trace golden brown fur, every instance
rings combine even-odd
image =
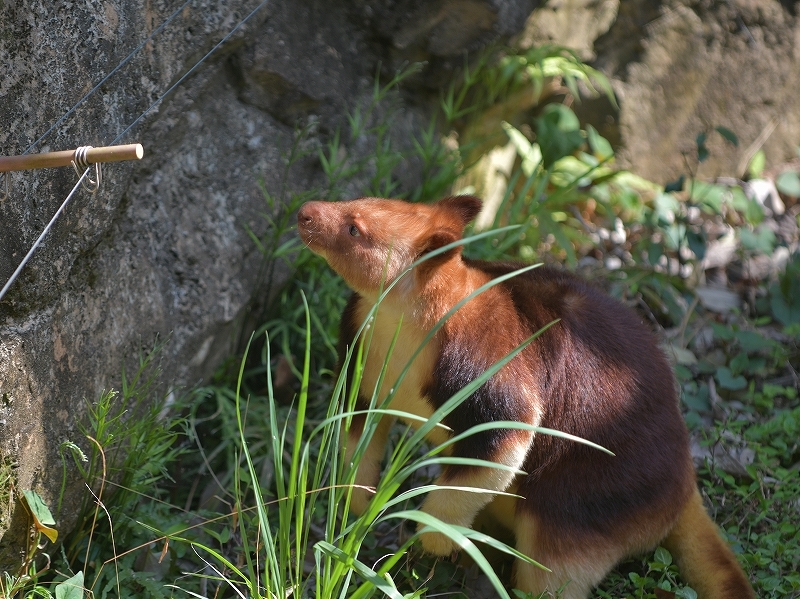
[[[452,455],[496,461],[526,472],[518,477],[498,469],[447,465],[437,483],[499,491],[513,489],[522,499],[443,489],[429,493],[421,509],[447,522],[470,527],[479,512],[496,513],[500,523],[512,529],[518,549],[551,569],[550,573],[521,562],[516,567],[516,585],[524,591],[553,593],[565,585],[563,597],[584,598],[621,559],[651,549],[665,539],[686,577],[704,599],[748,599],[755,596],[737,562],[704,510],[696,489],[686,430],[679,412],[672,373],[653,336],[629,310],[566,272],[541,267],[500,283],[467,302],[449,318],[418,357],[393,398],[391,407],[427,417],[458,391],[548,323],[558,321],[444,419],[454,435],[485,422],[513,420],[569,432],[613,450],[613,457],[574,442],[520,430],[496,429],[475,434],[452,445]],[[418,258],[461,238],[465,225],[478,214],[480,201],[469,196],[456,196],[429,206],[372,198],[336,203],[309,202],[298,212],[299,233],[308,247],[324,257],[355,291],[342,317],[340,351],[344,353],[380,292]],[[400,333],[378,398],[385,398],[403,368],[436,322],[460,301],[487,282],[515,270],[521,265],[467,260],[457,248],[431,258],[401,278],[382,303],[372,327],[372,339],[365,365],[360,404],[367,406],[399,323]],[[357,485],[375,486],[390,424],[385,418],[376,431],[358,470]],[[420,538],[425,551],[446,556],[456,548],[448,537],[429,532]],[[361,512],[370,500],[366,491],[354,491],[353,510]],[[440,427],[429,436],[437,444],[450,436]],[[349,434],[360,435],[358,423]]]

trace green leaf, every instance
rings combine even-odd
[[[398,591],[390,577],[385,578],[358,560],[328,542],[320,541],[315,546],[315,548],[349,568],[353,570],[376,587],[382,591],[388,596],[394,599],[402,599],[403,596]]]
[[[696,143],[698,147],[706,145],[705,144],[705,140],[706,142],[707,137],[706,133],[702,132],[697,135],[696,139]]]
[[[49,509],[39,495],[35,491],[23,490],[22,495],[25,503],[34,520],[34,524],[38,532],[45,535],[53,543],[58,539],[58,531],[52,526],[55,526],[55,521]]]
[[[760,223],[764,220],[764,210],[760,203],[754,199],[747,198],[739,187],[734,187],[732,190],[734,208],[743,212],[745,217],[748,222],[754,225]],[[744,195],[744,201],[740,200]]]
[[[650,240],[647,247],[647,259],[650,265],[653,266],[657,264],[664,253],[665,249],[663,243],[657,243],[651,240]]]
[[[669,551],[662,547],[658,547],[655,552],[654,555],[655,560],[667,566],[669,566],[672,562],[672,557]]]
[[[685,236],[686,230],[686,226],[683,224],[674,224],[664,227],[664,238],[669,248],[676,249],[680,247]]]
[[[522,169],[526,176],[530,177],[541,162],[542,153],[537,143],[531,144],[524,134],[507,122],[502,122],[501,125],[510,139],[522,161]]]
[[[800,301],[797,296],[786,296],[782,293],[778,283],[774,283],[770,288],[770,308],[775,318],[786,327],[795,323],[800,323]]]
[[[716,377],[721,388],[731,390],[739,390],[744,389],[747,385],[747,380],[742,375],[734,376],[729,368],[725,367],[719,367],[716,372]]]
[[[684,587],[675,591],[675,597],[682,599],[698,599],[697,593],[690,587]]]
[[[549,104],[544,109],[541,115],[536,119],[537,141],[541,149],[544,167],[548,168],[560,159],[571,154],[584,144],[584,137],[580,130],[580,123],[573,111],[561,104]]]
[[[704,229],[700,228],[698,232],[691,230],[687,231],[686,236],[689,247],[690,250],[694,253],[698,260],[702,260],[705,256],[706,252],[706,235]]]
[[[470,529],[463,527],[446,523],[425,512],[414,510],[407,510],[384,515],[383,519],[393,518],[401,518],[415,521],[425,526],[419,533],[432,532],[438,532],[448,537],[459,547],[470,556],[488,578],[497,594],[504,599],[511,599],[492,567],[470,538],[479,536],[484,542],[488,537]],[[507,549],[517,557],[530,563],[537,564],[533,560],[510,547]]]
[[[714,129],[731,144],[738,147],[738,137],[729,129],[725,127],[718,126]]]
[[[85,594],[84,589],[84,576],[82,570],[70,578],[56,585],[55,590],[55,595],[56,599],[83,599]]]
[[[644,580],[638,573],[634,572],[629,572],[628,576],[631,581],[632,582],[637,585],[642,585]]]
[[[748,172],[751,178],[757,178],[761,176],[766,164],[766,157],[763,150],[758,150],[752,157],[748,166]]]
[[[614,151],[609,141],[600,135],[592,125],[588,125],[586,131],[589,144],[593,154],[596,158],[602,161],[608,160],[614,156]]]
[[[543,211],[539,213],[539,225],[541,231],[552,234],[560,247],[565,251],[568,263],[575,266],[577,260],[574,248],[572,244],[567,237],[565,231],[565,227],[557,223],[550,212]]]
[[[796,198],[800,198],[800,175],[798,172],[791,170],[786,170],[779,174],[776,180],[776,185],[779,191],[785,194]]]
[[[682,395],[682,399],[687,406],[693,410],[700,412],[705,412],[710,411],[709,391],[707,385],[703,385],[695,390],[687,389]]]
[[[705,133],[698,134],[696,139],[697,147],[697,153],[698,161],[701,162],[705,161],[710,155],[705,143],[707,137]]]
[[[740,231],[740,238],[742,245],[748,249],[767,255],[772,254],[775,245],[777,241],[775,233],[767,226],[762,225],[751,231],[743,227]]]
[[[725,200],[731,196],[729,189],[725,186],[693,180],[690,187],[691,200],[695,202],[707,213],[720,214],[722,205]]]
[[[674,195],[670,193],[657,194],[654,201],[655,213],[660,224],[672,224],[675,220],[681,208],[680,203]]]
[[[663,191],[668,194],[672,192],[678,192],[683,190],[685,182],[685,176],[680,174],[679,178],[671,182],[667,183]]]
[[[730,360],[728,366],[732,375],[735,376],[743,373],[748,368],[750,360],[749,356],[745,353],[739,353]]]
[[[755,352],[774,348],[777,344],[773,341],[756,332],[750,331],[739,331],[734,334],[743,349],[747,352]]]

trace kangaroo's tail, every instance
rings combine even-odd
[[[696,490],[685,506],[676,523],[664,542],[664,546],[671,552],[677,563],[683,578],[697,592],[700,599],[755,599],[756,595],[730,548],[720,535],[717,527],[705,511],[699,491]]]

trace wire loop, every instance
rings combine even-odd
[[[81,146],[75,150],[75,156],[71,163],[77,175],[80,177],[92,166],[88,161],[87,156],[88,151],[93,146]],[[88,175],[82,184],[83,188],[88,192],[92,194],[96,193],[100,186],[102,180],[101,163],[98,162],[94,164],[96,173],[94,181]]]
[[[4,201],[8,198],[9,194],[10,186],[10,172],[0,173],[2,177],[3,183],[0,189],[0,203]]]

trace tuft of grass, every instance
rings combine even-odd
[[[152,517],[159,517],[173,525],[181,516],[164,501],[166,497],[163,482],[170,479],[167,470],[182,453],[176,445],[181,420],[173,415],[166,397],[157,393],[158,366],[156,360],[162,345],[156,344],[149,353],[141,355],[137,370],[130,379],[123,372],[121,391],[106,390],[97,401],[89,404],[89,420],[83,429],[85,440],[63,441],[59,447],[64,469],[64,481],[53,517],[49,509],[35,492],[22,490],[30,514],[32,542],[21,570],[15,574],[5,572],[0,580],[0,597],[8,599],[14,596],[65,599],[82,597],[87,591],[98,597],[136,596],[144,593],[152,597],[168,597],[161,585],[134,563],[141,558],[134,550],[150,545],[152,528],[147,528]],[[55,555],[43,537],[55,543],[58,536],[58,520],[62,509],[70,459],[74,463],[88,490],[79,513],[76,528],[62,543]],[[12,464],[4,459],[0,489],[13,481],[4,477],[13,475]]]
[[[62,444],[62,459],[67,460],[70,455],[90,491],[85,498],[79,514],[77,527],[64,544],[59,571],[65,573],[56,577],[55,583],[68,578],[67,573],[83,573],[87,590],[99,597],[136,595],[146,591],[152,597],[168,597],[148,571],[148,547],[154,529],[170,526],[184,517],[168,503],[169,468],[179,459],[184,450],[178,443],[183,420],[174,415],[180,411],[180,404],[158,391],[159,370],[157,360],[163,344],[159,343],[141,357],[136,371],[130,379],[123,371],[120,391],[106,390],[96,403],[89,405],[89,422],[82,431],[88,441]],[[129,550],[141,545],[147,549],[137,553]]]

